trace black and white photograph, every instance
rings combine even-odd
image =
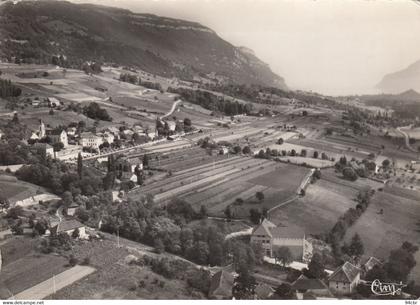
[[[392,303],[416,305],[420,296],[420,0],[0,0],[0,303],[13,305],[96,304],[186,303],[245,300],[248,305],[270,299],[284,304],[308,301],[312,303]]]

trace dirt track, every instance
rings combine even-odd
[[[81,266],[77,265],[59,274],[36,285],[17,294],[9,299],[28,300],[38,299],[42,299],[67,286],[96,271],[96,269],[88,266]]]

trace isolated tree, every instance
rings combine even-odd
[[[72,238],[79,238],[80,234],[80,232],[78,228],[76,228],[72,233]]]
[[[84,178],[83,177],[83,162],[81,153],[79,151],[77,161],[77,170],[79,178],[80,179]]]
[[[252,208],[249,210],[250,214],[250,220],[255,224],[259,224],[261,220],[262,216],[262,214],[258,209]]]
[[[107,166],[108,168],[108,172],[115,172],[116,168],[115,163],[115,158],[113,154],[112,154],[108,156],[108,162]]]
[[[249,146],[245,146],[242,151],[243,154],[250,154],[251,152],[251,150]]]
[[[300,154],[302,157],[306,157],[307,154],[307,150],[306,149],[302,149],[301,152],[301,154]]]
[[[344,178],[348,180],[353,181],[357,180],[358,177],[355,171],[352,167],[345,167],[343,170],[343,174]]]
[[[290,153],[291,156],[296,156],[296,150],[294,149],[292,149]]]
[[[274,257],[276,262],[279,261],[283,266],[284,267],[293,261],[293,257],[291,252],[289,248],[285,246],[281,246],[274,251]]]
[[[19,119],[18,114],[19,113],[15,112],[11,121],[11,122],[15,124],[19,124]]]
[[[149,157],[146,153],[143,157],[142,164],[143,162],[143,167],[146,168],[148,168],[149,164]]]
[[[187,118],[185,118],[183,122],[184,124],[184,128],[188,130],[190,130],[192,125],[191,119]]]
[[[259,191],[257,193],[256,191],[256,196],[257,200],[261,202],[263,201],[265,197],[263,192]]]
[[[43,219],[39,219],[35,224],[33,229],[36,234],[39,235],[43,235],[45,234],[47,229],[48,229],[48,223],[46,219],[42,218]]]
[[[306,273],[306,276],[310,278],[314,278],[321,279],[325,277],[325,267],[323,263],[323,260],[320,254],[316,253],[312,256],[310,263],[308,265],[308,269]]]
[[[241,151],[242,150],[240,146],[237,145],[236,147],[235,145],[233,149],[235,154],[239,154]]]
[[[78,262],[78,260],[73,256],[75,255],[71,254],[69,260],[69,265],[71,266],[75,266]]]
[[[364,246],[362,241],[359,235],[356,233],[352,238],[351,242],[348,249],[348,254],[352,256],[356,256],[359,257],[363,255],[364,253]]]
[[[384,161],[383,159],[382,165],[384,168],[388,168],[390,165],[390,160],[389,159],[385,159]]]
[[[238,273],[238,277],[236,277],[234,281],[234,285],[232,291],[233,296],[237,299],[254,299],[256,284],[257,284],[255,279],[251,274],[249,270],[246,266],[242,266],[239,271]]]
[[[232,210],[230,206],[227,206],[225,210],[224,209],[224,213],[227,219],[230,220],[232,219],[233,215],[233,214]]]
[[[207,216],[208,212],[207,207],[203,205],[200,207],[200,214],[201,218],[205,218]]]
[[[279,138],[277,142],[277,144],[282,145],[284,142],[283,138]]]
[[[313,158],[317,159],[319,155],[319,152],[318,151],[314,151],[313,154]]]
[[[313,174],[313,177],[318,180],[319,179],[321,178],[321,171],[318,169],[316,169]]]

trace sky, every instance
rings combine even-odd
[[[127,8],[135,12],[148,13],[198,22],[216,31],[219,36],[237,46],[245,46],[252,49],[260,59],[268,63],[274,72],[284,77],[288,86],[293,89],[311,90],[331,95],[373,93],[375,85],[387,74],[403,69],[420,59],[420,1],[408,0],[71,0],[75,2],[88,2]]]

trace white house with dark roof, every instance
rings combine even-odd
[[[71,236],[76,229],[78,229],[79,233],[79,238],[83,239],[88,237],[87,232],[86,234],[85,226],[81,223],[75,219],[65,219],[59,223],[51,229],[51,232],[56,234],[65,233]]]
[[[51,131],[49,135],[48,135],[51,140],[51,141],[53,144],[58,143],[63,143],[64,147],[64,148],[68,147],[68,139],[67,134],[65,130],[54,130],[52,131]]]
[[[257,243],[261,245],[265,252],[265,256],[273,257],[275,250],[280,247],[284,246],[288,248],[292,254],[294,260],[301,261],[310,261],[313,249],[312,244],[308,241],[306,239],[304,231],[300,228],[295,226],[289,226],[279,227],[266,219],[264,219],[261,224],[254,228],[251,237],[251,243]]]
[[[76,212],[76,211],[79,207],[79,205],[77,203],[73,202],[69,205],[71,206],[68,206],[66,210],[66,214],[69,216],[74,216]]]
[[[351,294],[359,283],[360,281],[360,276],[361,270],[349,262],[345,262],[345,263],[334,271],[329,278],[329,287],[330,291],[336,294],[342,295]]]

